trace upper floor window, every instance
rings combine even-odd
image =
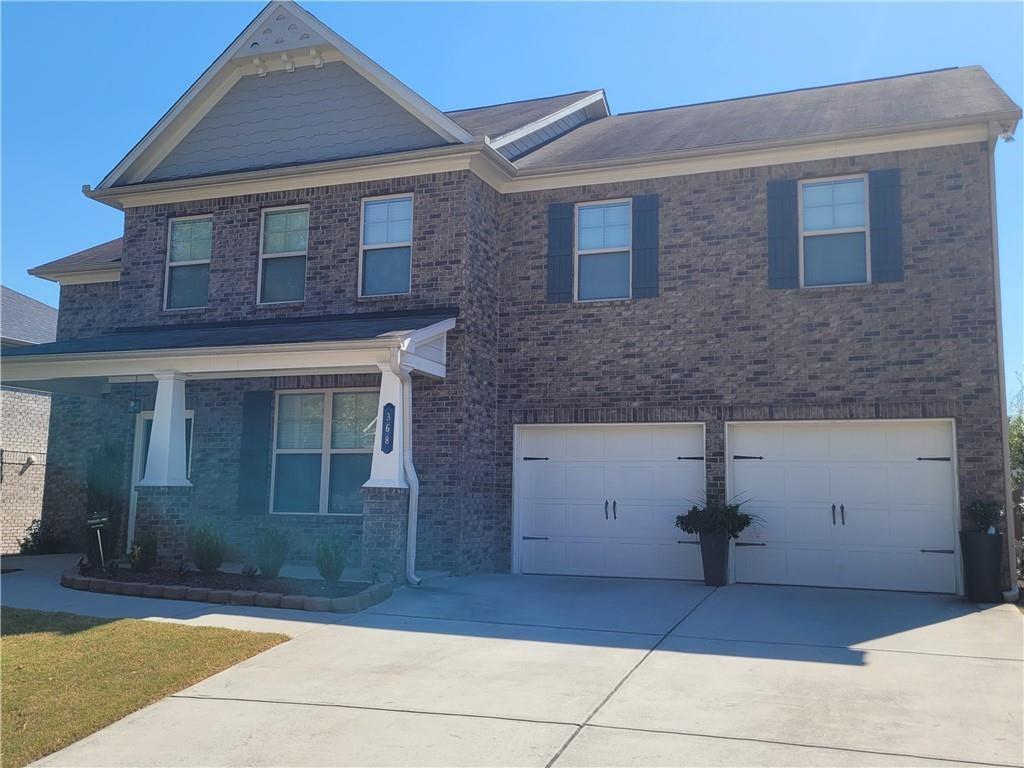
[[[631,200],[581,204],[576,208],[576,297],[578,301],[586,301],[630,298],[632,229]]]
[[[277,396],[274,448],[272,512],[286,514],[362,514],[361,487],[369,479],[375,435],[378,395],[376,391],[350,390],[279,392]]]
[[[260,256],[259,302],[264,304],[303,301],[308,243],[309,215],[308,206],[263,210]]]
[[[165,283],[165,309],[181,309],[202,307],[206,306],[208,298],[209,271],[212,249],[212,220],[209,216],[176,218],[169,221],[167,268]]]
[[[363,201],[360,270],[360,296],[373,296],[410,293],[411,287],[412,196],[405,196],[369,199]]]
[[[861,176],[821,181],[804,181],[800,185],[801,257],[801,283],[805,286],[823,286],[865,283],[870,281],[867,215],[866,177]]]

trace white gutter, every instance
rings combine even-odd
[[[997,362],[998,374],[998,387],[1000,403],[1002,445],[1004,469],[1004,495],[1007,545],[1008,549],[1008,567],[1010,579],[1010,589],[1002,593],[1005,602],[1017,602],[1019,595],[1016,566],[1016,537],[1011,484],[1008,432],[1008,416],[1005,367],[1003,346],[999,252],[997,222],[995,170],[995,149],[1001,127],[994,125],[990,128],[989,149],[990,205],[992,242],[994,291],[995,295]],[[1012,137],[1012,128],[1008,135]]]
[[[389,357],[389,366],[402,383],[402,422],[403,464],[409,491],[408,506],[406,566],[405,571],[407,584],[418,587],[423,581],[416,573],[416,554],[419,492],[419,484],[413,457],[412,434],[412,383],[410,373],[401,365],[401,351],[395,349]]]

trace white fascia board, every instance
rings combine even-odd
[[[58,271],[48,271],[27,270],[30,275],[63,285],[73,285],[112,282],[120,281],[121,270],[119,266],[101,269]]]
[[[405,340],[405,335],[344,342],[319,342],[162,350],[80,353],[9,357],[3,360],[2,381],[6,383],[73,378],[107,378],[149,376],[159,371],[173,371],[194,379],[237,377],[249,375],[286,375],[330,371],[375,371],[389,360],[392,350],[400,350]],[[444,364],[424,360],[423,372],[433,376],[445,376]],[[407,362],[413,370],[421,370],[418,357],[412,356]]]
[[[496,149],[523,138],[552,124],[577,111],[596,105],[595,110],[597,114],[591,116],[608,116],[609,112],[604,91],[602,89],[566,106],[529,124],[494,138],[490,138],[488,142],[490,146]]]
[[[466,143],[473,142],[472,136],[453,121],[297,4],[290,2],[272,2],[265,7],[144,136],[100,183],[96,189],[109,189],[118,181],[150,150],[154,149],[154,156],[141,166],[130,181],[145,177],[173,148],[178,142],[247,70],[244,60],[236,64],[232,62],[252,33],[258,29],[280,8],[284,8],[308,24],[340,53],[342,60],[448,142]],[[174,134],[171,141],[163,142],[159,150],[155,145],[170,130]],[[185,113],[194,107],[194,113],[186,117]]]

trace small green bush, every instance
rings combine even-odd
[[[64,551],[65,547],[64,541],[49,522],[36,519],[25,529],[25,537],[20,543],[20,550],[21,554],[35,555],[40,554],[56,554]]]
[[[134,572],[147,573],[156,565],[158,551],[158,540],[156,534],[150,530],[135,537],[133,545],[129,551],[127,557],[130,567]]]
[[[999,502],[989,499],[977,500],[968,505],[966,511],[969,517],[972,518],[980,531],[986,531],[991,527],[996,526],[1003,514],[1003,510]]]
[[[677,516],[675,525],[686,533],[702,535],[725,534],[730,538],[735,539],[748,527],[756,521],[756,516],[740,511],[744,502],[732,503],[723,503],[704,499],[702,504],[694,504],[687,513]]]
[[[223,563],[226,546],[222,534],[214,525],[208,522],[197,524],[193,529],[192,541],[193,553],[193,559],[197,568],[203,573],[208,574],[216,573]]]
[[[341,538],[336,536],[322,539],[317,543],[315,560],[317,568],[321,576],[331,587],[335,587],[345,567],[345,543]]]
[[[256,548],[256,564],[261,575],[267,578],[276,578],[286,559],[290,546],[287,533],[273,526],[268,526],[259,531]]]

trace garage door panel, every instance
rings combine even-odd
[[[689,503],[704,497],[704,460],[678,460],[679,456],[703,456],[703,429],[695,425],[604,425],[600,426],[521,427],[519,457],[516,466],[517,512],[520,534],[520,566],[524,572],[676,578],[700,577],[699,549],[675,543],[684,538],[673,522]],[[526,454],[546,461],[522,461]],[[543,440],[534,436],[540,432],[549,433]]]
[[[738,580],[948,592],[956,590],[956,567],[953,555],[924,553],[920,550],[955,550],[955,487],[952,427],[945,422],[831,422],[729,425],[730,454],[765,455],[764,461],[731,459],[728,466],[731,494],[752,500],[744,508],[765,517],[764,528],[744,534],[744,541],[766,543],[765,548],[737,548],[735,560]],[[832,525],[831,504],[837,505],[837,524]]]

